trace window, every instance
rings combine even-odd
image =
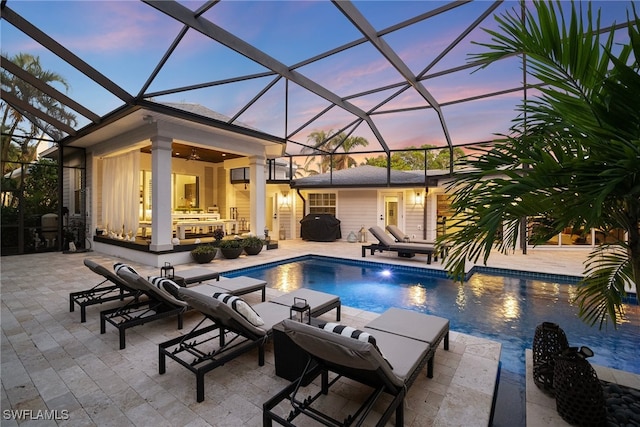
[[[73,177],[74,194],[73,207],[73,214],[81,214],[82,212],[83,199],[82,198],[83,193],[82,170],[80,169],[72,169]]]
[[[327,214],[336,215],[336,193],[309,193],[309,214]]]

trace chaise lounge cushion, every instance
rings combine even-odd
[[[225,326],[235,325],[254,336],[263,337],[267,335],[267,329],[255,326],[226,304],[219,300],[214,298],[210,295],[206,295],[188,288],[180,288],[179,294],[189,306],[214,320],[215,322]]]
[[[393,307],[387,310],[380,316],[369,322],[364,329],[369,329],[374,331],[383,331],[430,343],[437,341],[443,333],[449,332],[449,320],[441,317],[426,314],[409,310],[404,310]]]
[[[239,297],[235,296],[225,293],[219,293],[217,292],[212,295],[213,298],[218,300],[224,303],[246,319],[248,321],[255,326],[260,326],[264,325],[264,321],[244,300]]]
[[[295,302],[296,297],[297,298],[305,299],[311,308],[311,313],[314,318],[336,307],[338,308],[337,319],[339,321],[339,316],[340,300],[338,296],[305,288],[299,288],[270,300],[271,302],[291,307]]]
[[[378,350],[373,344],[298,322],[287,319],[283,323],[285,332],[292,340],[297,345],[310,354],[335,365],[342,366],[353,369],[372,371],[381,370],[384,376],[397,387],[402,387],[404,383],[402,378],[398,376]]]
[[[407,381],[410,375],[414,373],[421,361],[425,359],[431,347],[429,343],[413,339],[392,333],[374,330],[366,327],[362,330],[375,335],[378,346],[388,364],[393,367],[393,371],[395,375],[404,381]]]
[[[433,251],[435,246],[426,244],[411,242],[397,242],[383,230],[379,227],[375,226],[370,228],[369,230],[379,241],[384,246],[394,250],[401,250],[418,252],[418,253],[426,251]]]

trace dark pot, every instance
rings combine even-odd
[[[237,258],[241,255],[243,251],[242,247],[238,248],[220,248],[220,250],[223,256],[228,259],[233,259]]]
[[[197,254],[192,253],[191,255],[195,262],[202,264],[211,262],[215,257],[216,253],[214,252],[210,252],[212,253],[195,253]]]
[[[260,253],[263,247],[262,243],[261,245],[252,246],[244,247],[244,250],[247,255],[256,255]]]

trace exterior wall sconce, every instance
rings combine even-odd
[[[289,207],[289,192],[287,191],[283,191],[281,192],[282,200],[281,207]]]
[[[418,191],[418,192],[415,193],[415,198],[414,205],[424,206],[423,205],[423,200],[422,193]]]

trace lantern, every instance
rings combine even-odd
[[[306,299],[294,297],[294,304],[290,308],[290,319],[295,320],[301,323],[306,323],[310,324],[311,318],[310,307]]]
[[[174,268],[169,262],[165,262],[163,266],[161,268],[161,275],[162,277],[166,277],[170,279],[174,279]]]
[[[358,234],[358,241],[362,243],[366,243],[367,241],[367,235],[368,233],[363,224]]]

